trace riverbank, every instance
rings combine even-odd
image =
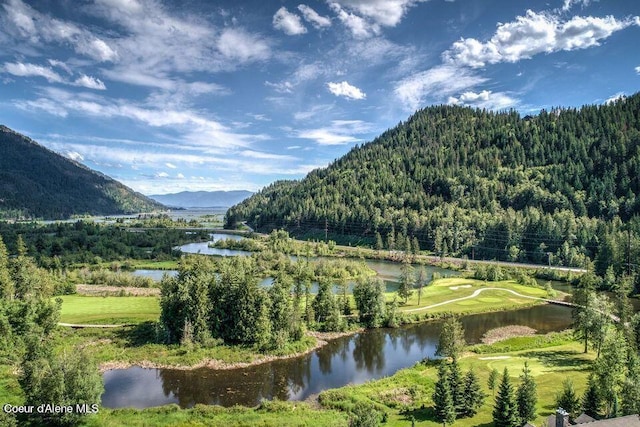
[[[257,355],[253,360],[245,361],[230,362],[218,359],[212,359],[206,358],[197,363],[188,365],[172,364],[161,363],[147,360],[131,361],[110,361],[100,363],[99,369],[103,373],[109,370],[118,369],[125,369],[136,366],[141,368],[158,369],[193,370],[203,368],[215,370],[228,370],[245,368],[259,365],[275,361],[301,357],[319,349],[325,345],[331,340],[355,334],[363,331],[363,328],[342,332],[336,332],[326,333],[313,331],[307,332],[305,339],[298,343],[293,343],[305,348],[300,351],[283,354],[275,354]],[[109,344],[107,341],[101,344]]]

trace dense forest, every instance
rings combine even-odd
[[[31,218],[58,219],[67,218],[74,214],[120,214],[138,212],[147,212],[164,208],[160,203],[156,202],[112,179],[51,151],[38,144],[32,140],[0,124],[0,219]]]
[[[521,117],[516,111],[497,112],[454,106],[434,106],[423,109],[369,143],[356,147],[326,168],[315,170],[302,180],[276,182],[228,211],[225,225],[231,229],[244,220],[261,232],[283,227],[295,235],[328,236],[341,243],[365,243],[378,249],[429,250],[439,255],[584,266],[595,260],[597,272],[602,275],[611,263],[617,274],[629,273],[640,249],[640,99],[640,93],[609,104],[544,110],[537,115]]]
[[[174,250],[175,246],[195,241],[205,241],[209,239],[209,233],[203,230],[196,231],[170,227],[141,228],[119,225],[100,224],[92,222],[78,221],[74,223],[53,223],[44,225],[36,223],[16,223],[0,222],[0,236],[6,242],[10,252],[15,252],[18,236],[23,240],[28,252],[37,261],[40,266],[56,269],[78,264],[98,264],[105,261],[122,261],[130,259],[147,259],[166,260],[179,256],[179,252]],[[146,221],[142,225],[150,223]]]

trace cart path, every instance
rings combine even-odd
[[[484,288],[478,289],[468,296],[449,300],[442,302],[423,307],[416,308],[402,311],[405,313],[425,310],[437,307],[448,304],[470,299],[474,298],[484,291],[494,290],[501,291],[505,291],[510,293],[518,297],[540,301],[549,303],[574,307],[576,305],[572,303],[568,302],[544,298],[525,295],[519,293],[510,289],[497,287],[488,287]]]

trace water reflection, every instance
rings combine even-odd
[[[181,407],[190,407],[197,403],[231,406],[238,404],[252,406],[258,404],[262,399],[301,400],[327,389],[360,383],[390,375],[423,359],[433,357],[441,326],[438,321],[394,329],[378,329],[334,340],[317,351],[301,357],[275,361],[245,368],[223,371],[204,368],[190,371],[133,368],[122,370],[115,370],[105,373],[105,391],[102,404],[107,407],[145,407],[177,402]],[[486,331],[496,327],[514,324],[529,326],[543,333],[566,329],[571,324],[571,310],[564,306],[544,305],[516,311],[467,316],[462,319],[468,343],[477,343]]]

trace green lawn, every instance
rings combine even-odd
[[[460,301],[453,302],[430,308],[427,307],[447,301],[471,296],[476,290],[488,288],[498,288],[510,290],[526,296],[541,298],[548,298],[549,296],[545,290],[540,288],[521,285],[512,280],[490,282],[465,278],[456,277],[439,279],[432,284],[423,288],[420,304],[418,306],[418,294],[416,289],[406,304],[400,307],[401,311],[420,314],[444,312],[465,313],[487,311],[494,311],[502,309],[513,309],[520,305],[525,306],[535,304],[536,300],[520,297],[504,290],[489,290],[483,291],[476,297]],[[387,299],[391,300],[398,294],[394,293],[387,293]]]
[[[60,321],[65,323],[82,324],[127,324],[158,320],[160,312],[159,297],[97,297],[74,295],[61,296],[63,301]]]

